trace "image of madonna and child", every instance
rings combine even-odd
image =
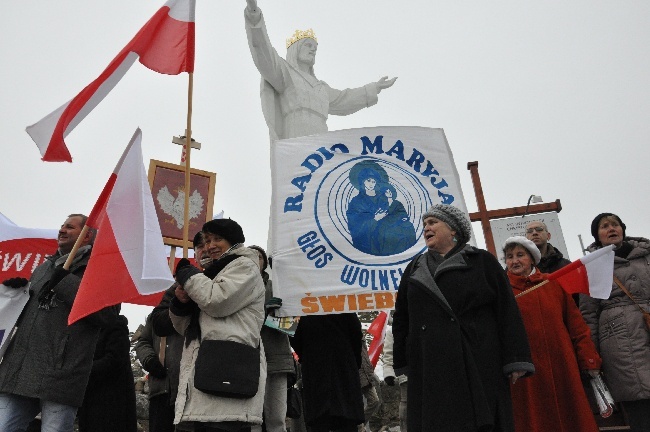
[[[355,248],[363,252],[374,255],[383,256],[397,254],[406,250],[415,244],[416,240],[415,229],[404,206],[397,198],[397,193],[395,187],[387,181],[387,175],[381,176],[377,169],[369,168],[363,168],[356,177],[358,181],[352,183],[359,193],[350,200],[346,213],[348,226],[352,239],[352,243]]]

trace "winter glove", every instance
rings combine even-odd
[[[167,376],[167,372],[165,367],[164,367],[156,356],[151,355],[143,362],[143,368],[148,371],[150,375],[156,378],[162,379]]]
[[[49,310],[57,306],[57,296],[55,295],[54,288],[64,278],[71,272],[65,269],[61,266],[55,268],[51,278],[43,287],[40,292],[38,300],[40,309]]]
[[[266,302],[265,307],[266,313],[270,313],[282,307],[282,298],[272,297]]]
[[[184,286],[187,281],[191,277],[196,274],[203,273],[199,269],[191,265],[189,260],[183,257],[179,262],[176,268],[175,276],[176,280],[179,284],[179,285]]]
[[[28,279],[23,278],[19,277],[14,277],[16,278],[11,278],[6,280],[2,282],[2,284],[8,287],[18,289],[24,287],[29,283]]]
[[[50,291],[51,290],[61,281],[61,280],[67,276],[71,272],[68,270],[62,268],[64,267],[58,267],[56,268],[55,268],[54,272],[48,283]]]
[[[384,379],[385,383],[389,386],[394,386],[395,384],[395,377],[393,376],[386,376]]]

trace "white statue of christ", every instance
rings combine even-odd
[[[391,87],[397,78],[382,77],[378,82],[369,83],[362,87],[342,90],[333,89],[326,83],[315,77],[314,70],[315,58],[318,45],[313,30],[302,31],[298,30],[287,41],[287,51],[286,60],[281,58],[271,44],[267,32],[263,15],[255,0],[247,0],[247,6],[245,10],[245,22],[249,45],[254,62],[262,77],[261,93],[262,107],[272,140],[290,138],[326,132],[328,115],[347,115],[376,104],[381,90]]]

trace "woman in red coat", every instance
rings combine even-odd
[[[551,280],[544,286],[521,295],[517,300],[528,336],[533,361],[536,371],[535,375],[525,380],[518,381],[511,389],[516,432],[598,432],[597,426],[581,382],[580,371],[585,371],[592,375],[598,375],[601,364],[601,360],[592,341],[589,330],[571,296],[565,292],[557,282]],[[509,237],[503,247],[509,278],[515,297],[547,279],[547,275],[540,272],[535,266],[542,257],[536,245],[524,237]]]

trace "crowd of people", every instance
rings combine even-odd
[[[650,431],[650,329],[643,317],[650,303],[650,239],[626,236],[626,226],[616,214],[603,213],[594,218],[591,229],[594,239],[590,251],[613,244],[615,255],[611,297],[603,301],[582,294],[577,302],[547,274],[569,263],[548,241],[551,237],[546,225],[536,220],[526,227],[526,236],[508,237],[503,246],[506,270],[490,253],[469,245],[471,226],[466,214],[452,205],[434,205],[422,216],[427,252],[415,257],[403,272],[384,354],[384,379],[387,385],[400,385],[400,431],[595,431],[599,430],[583,382],[603,375],[633,432]],[[264,325],[268,315],[283,304],[275,295],[267,271],[271,261],[261,246],[246,246],[242,226],[230,219],[208,221],[194,238],[195,264],[183,258],[175,269],[175,281],[148,317],[135,347],[137,357],[149,375],[149,430],[153,432],[180,431],[230,432],[255,431],[286,432],[287,395],[300,369],[303,417],[290,425],[290,430],[329,431],[369,431],[368,419],[379,409],[378,383],[369,360],[358,315],[351,313],[302,317],[293,338]],[[18,278],[3,281],[4,286],[20,289],[29,288],[31,296],[17,323],[15,334],[0,364],[0,431],[25,431],[39,412],[43,431],[71,431],[76,417],[81,431],[136,431],[134,383],[130,363],[127,321],[113,305],[68,325],[67,319],[92,248],[94,232],[82,232],[86,216],[72,213],[60,228],[57,251],[35,270],[30,281]],[[68,269],[62,268],[79,236],[81,245]]]

